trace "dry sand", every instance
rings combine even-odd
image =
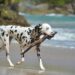
[[[40,70],[37,57],[36,55],[36,51],[35,48],[32,48],[29,52],[25,54],[25,62],[19,65],[16,65],[14,69],[10,69],[9,66],[9,65],[6,59],[5,52],[6,51],[1,52],[0,55],[0,75],[75,75],[75,49],[64,48],[58,47],[45,46],[41,46],[41,56],[44,63],[45,68],[46,66],[46,71],[44,72],[40,72]],[[19,45],[15,43],[16,44],[12,44],[10,48],[11,52],[10,50],[10,55],[13,63],[16,64],[16,62],[20,60],[20,50]]]

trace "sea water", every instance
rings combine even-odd
[[[31,25],[36,25],[40,23],[48,23],[52,26],[53,30],[59,32],[53,37],[55,38],[53,38],[49,41],[50,40],[46,40],[43,44],[43,45],[52,46],[62,47],[75,48],[75,15],[67,15],[57,14],[53,14],[39,15],[30,14],[22,13],[18,13],[21,15],[25,17]]]

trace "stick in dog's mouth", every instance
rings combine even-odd
[[[31,44],[29,45],[26,46],[28,47],[24,50],[25,51],[21,53],[21,55],[27,53],[25,52],[29,51],[29,49],[39,44],[45,40],[46,39],[52,39],[50,38],[54,37],[55,34],[57,34],[57,32],[53,32],[51,36],[47,35],[46,35],[41,39],[37,40]]]
[[[55,34],[57,34],[56,30],[55,32],[52,32],[51,35],[49,35],[48,34],[47,39],[52,39],[50,38],[54,37]]]

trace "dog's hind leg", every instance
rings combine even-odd
[[[36,47],[37,53],[37,55],[39,62],[41,70],[45,70],[45,66],[44,68],[43,64],[40,54],[40,50],[39,46],[41,45],[37,45]]]
[[[9,36],[7,32],[4,36],[4,42],[6,50],[6,54],[7,60],[12,68],[14,65],[11,61],[10,59],[9,48]]]

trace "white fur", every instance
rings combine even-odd
[[[44,68],[42,60],[40,57],[40,68],[43,70],[45,70],[45,66]]]
[[[50,35],[53,31],[51,27],[52,26],[46,23],[43,23],[41,28],[43,29],[41,30],[42,32],[48,34],[46,35]]]
[[[28,33],[28,28],[30,28],[32,32],[32,30],[36,27],[26,27],[16,26],[18,27],[14,26],[13,27],[12,29],[12,25],[8,25],[10,26],[0,26],[0,42],[1,46],[0,47],[4,46],[4,44],[6,44],[5,49],[6,47],[6,51],[8,54],[7,55],[7,59],[10,65],[10,66],[14,66],[15,65],[11,62],[9,54],[9,41],[10,43],[9,38],[11,36],[15,39],[16,39],[19,44],[20,44],[21,49],[22,53],[25,49],[26,48],[22,46],[26,45],[24,44],[29,45],[26,43],[29,42],[31,42],[31,38],[30,40],[31,36],[29,35],[28,35],[27,31]],[[53,32],[51,26],[49,24],[45,23],[44,23],[40,26],[41,28],[41,33],[45,33],[45,34],[49,35]],[[17,35],[17,34],[21,34],[22,32],[25,37],[26,35],[26,39],[22,39],[21,37],[21,41],[19,41],[21,36],[21,35],[18,36],[20,38],[17,38]],[[39,61],[40,61],[40,67],[42,70],[46,70],[45,69],[43,65],[41,57]],[[21,62],[18,62],[18,64],[24,61],[24,57],[22,57],[21,60]],[[40,38],[38,39],[42,39],[44,36],[45,35],[40,35]],[[2,31],[4,31],[5,32],[3,36],[2,35]],[[10,33],[10,31],[13,31],[13,33]],[[8,37],[5,35],[8,34]],[[14,31],[17,30],[17,32]],[[6,41],[4,41],[5,38]],[[26,41],[27,39],[27,42]]]

